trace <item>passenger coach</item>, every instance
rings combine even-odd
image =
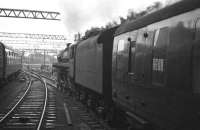
[[[0,83],[2,83],[6,81],[6,80],[15,76],[16,76],[17,72],[19,72],[21,70],[22,66],[22,58],[21,53],[18,52],[11,48],[7,46],[2,43],[0,43]]]
[[[200,109],[199,101],[200,101],[200,60],[200,0],[185,0],[151,14],[132,22],[120,26],[117,30],[115,34],[113,51],[112,72],[112,87],[113,99],[120,109],[121,107],[124,112],[132,121],[136,120],[141,124],[151,123],[159,129],[174,130],[195,130],[200,129],[199,123],[200,119],[199,115]]]

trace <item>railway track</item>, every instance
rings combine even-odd
[[[111,128],[102,120],[96,116],[93,112],[89,111],[88,110],[82,103],[78,101],[72,96],[67,92],[64,92],[64,99],[65,103],[64,107],[68,109],[71,117],[73,118],[73,116],[78,116],[78,118],[79,120],[77,125],[75,126],[82,130],[111,130]],[[73,121],[68,121],[69,125],[73,125],[77,123],[78,122]],[[53,80],[48,77],[44,76],[41,77],[45,78],[48,81],[53,82]],[[50,85],[48,82],[46,83]],[[52,84],[51,86],[53,86]]]
[[[79,129],[84,130],[113,130],[112,128],[107,125],[107,123],[100,118],[97,117],[92,111],[88,110],[86,106],[85,106],[79,101],[70,95],[66,93],[64,96],[64,99],[67,105],[68,109],[69,109],[72,116],[76,116],[75,115],[79,117],[78,119],[77,119],[79,123],[78,124]],[[74,123],[74,121],[71,122]]]
[[[47,82],[46,83],[51,86],[56,87],[56,83],[55,79],[51,79],[50,77],[43,74],[41,73],[43,72],[31,71],[31,73],[36,74],[40,76],[46,80]]]
[[[17,102],[14,106],[7,108],[9,110],[5,113],[0,115],[3,115],[0,121],[0,128],[3,129],[35,129],[39,130],[40,129],[42,125],[45,112],[47,104],[47,90],[46,83],[37,75],[31,74],[36,80],[31,79],[28,85],[28,87],[24,94],[20,97],[18,95],[19,100]]]
[[[66,102],[62,105],[64,105],[65,113],[67,122],[66,120],[66,122],[68,125],[73,127],[73,129],[84,130],[111,130],[111,129],[104,121],[99,118],[91,111],[86,108],[81,102],[76,100],[68,91],[64,91],[66,92],[63,92],[64,102]],[[47,82],[47,85],[54,86],[52,87],[57,86],[52,82],[55,81],[46,76],[40,74],[40,76],[44,78]],[[54,128],[53,126],[57,124],[54,123],[56,122],[54,121],[48,126]],[[66,113],[66,111],[67,111],[69,112]],[[35,73],[34,71],[33,73]],[[70,118],[72,119],[69,119]]]

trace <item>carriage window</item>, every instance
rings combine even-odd
[[[131,41],[131,39],[128,39],[129,43],[129,59],[128,63],[129,61],[128,72],[134,72],[135,70],[135,55],[136,41]]]
[[[155,34],[154,40],[154,44],[153,44],[155,47],[158,39],[159,31],[161,30],[157,30]]]
[[[70,52],[70,58],[72,59],[74,56],[75,47],[71,47]]]
[[[124,40],[119,40],[118,47],[118,52],[123,51],[125,47]]]
[[[200,18],[199,18],[196,23],[196,29],[195,36],[195,40],[200,40]]]
[[[155,34],[154,41],[154,46],[161,47],[166,46],[168,44],[169,36],[169,31],[168,27],[163,27],[165,28],[158,29]]]
[[[128,41],[125,42],[125,39],[120,39],[118,42],[117,48],[116,63],[117,66],[116,67],[117,70],[119,71],[127,69],[128,71]],[[127,68],[124,68],[125,67]]]
[[[131,68],[130,72],[135,72],[135,54],[136,46],[131,46]],[[135,40],[134,43],[135,45]]]

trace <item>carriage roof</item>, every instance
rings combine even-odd
[[[136,20],[133,20],[129,22],[127,22],[123,24],[119,27],[115,33],[115,35],[119,35],[123,33],[138,29],[144,27],[148,25],[165,19],[181,14],[195,9],[200,8],[200,0],[185,0],[174,4],[170,6],[168,6],[162,9],[155,12],[142,17]]]

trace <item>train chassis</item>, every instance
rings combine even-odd
[[[65,85],[65,90],[72,96],[73,96],[79,101],[86,106],[87,110],[88,111],[92,110],[90,111],[94,112],[97,117],[100,118],[106,122],[112,127],[116,128],[120,128],[126,130],[133,130],[131,129],[138,130],[154,130],[152,126],[149,122],[145,121],[142,119],[140,119],[144,121],[142,123],[137,120],[129,114],[128,115],[125,109],[124,109],[119,105],[113,102],[109,106],[105,103],[104,98],[100,95],[90,90],[85,88],[78,84],[74,84],[73,80],[68,79]]]
[[[5,78],[0,79],[0,85],[4,85],[8,83],[8,82],[13,80],[17,78],[17,77],[20,73],[20,70],[12,74]]]
[[[58,83],[57,85],[59,90],[67,92],[68,94],[72,96],[77,100],[84,104],[88,111],[90,111],[94,112],[97,117],[100,118],[106,122],[112,127],[116,128],[120,128],[126,130],[126,129],[131,130],[131,129],[138,130],[153,130],[152,125],[151,127],[150,123],[135,115],[131,113],[127,113],[128,110],[127,110],[118,104],[113,101],[110,102],[112,103],[107,104],[103,96],[80,85],[75,83],[73,79],[69,78],[68,73],[59,73],[60,75],[58,79]]]

